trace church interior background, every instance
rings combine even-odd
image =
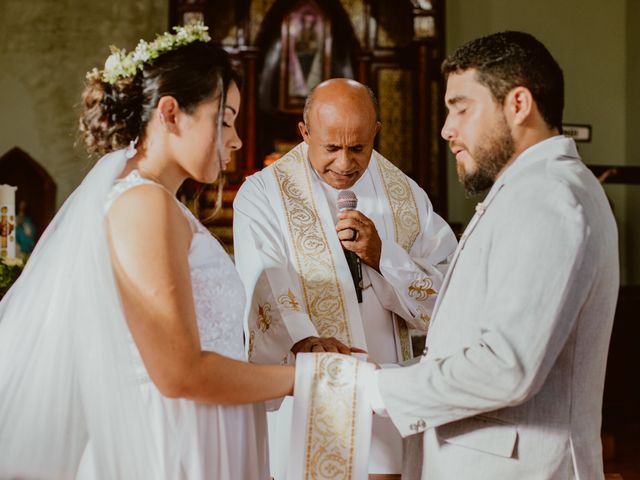
[[[603,181],[619,226],[622,284],[609,356],[603,414],[604,445],[608,471],[621,473],[626,480],[640,477],[640,388],[634,344],[640,333],[637,320],[640,309],[640,133],[640,31],[640,0],[558,0],[96,0],[88,3],[81,0],[1,0],[0,11],[0,182],[18,186],[16,203],[32,221],[36,238],[92,165],[76,141],[77,112],[85,72],[105,61],[110,44],[132,49],[140,38],[149,39],[169,26],[202,19],[209,26],[213,39],[226,47],[243,76],[242,103],[238,124],[244,147],[235,156],[228,177],[222,214],[207,226],[231,249],[232,199],[243,178],[271,162],[301,140],[296,127],[307,91],[323,79],[337,76],[354,78],[370,86],[378,96],[382,126],[375,147],[419,183],[428,193],[436,210],[461,233],[480,198],[466,198],[457,181],[453,160],[439,135],[445,112],[439,65],[446,54],[469,39],[505,29],[525,30],[540,38],[557,58],[565,73],[566,91],[565,123],[590,126],[590,140],[577,144],[584,160]],[[205,219],[208,215],[212,199],[207,187],[188,183],[180,192],[184,200]]]

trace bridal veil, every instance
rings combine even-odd
[[[0,478],[74,479],[82,455],[90,438],[96,467],[102,479],[178,478],[181,431],[187,431],[195,418],[194,403],[185,401],[179,422],[175,422],[175,434],[168,440],[176,443],[175,448],[164,446],[163,451],[176,452],[175,458],[154,458],[158,450],[152,447],[151,428],[134,372],[132,341],[123,312],[110,261],[104,211],[107,195],[126,162],[125,151],[121,150],[104,156],[65,203],[43,235],[20,277],[0,304]]]

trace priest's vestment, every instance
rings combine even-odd
[[[298,341],[311,336],[335,337],[346,345],[367,350],[371,359],[380,364],[400,362],[412,358],[410,330],[427,331],[431,312],[450,257],[456,246],[455,236],[444,220],[434,212],[426,193],[389,161],[374,150],[366,171],[351,188],[358,198],[357,209],[373,221],[382,241],[380,272],[363,263],[363,303],[358,303],[354,284],[335,227],[338,211],[336,204],[338,191],[326,184],[308,161],[306,144],[301,143],[278,161],[247,179],[237,194],[234,204],[234,238],[236,265],[245,285],[248,301],[247,314],[249,360],[260,363],[291,363],[295,361],[290,349]],[[387,418],[374,420],[371,456],[373,461],[372,472],[381,473],[399,472],[401,457],[400,439]],[[277,456],[272,455],[272,463],[278,463]],[[271,444],[271,450],[284,447]]]

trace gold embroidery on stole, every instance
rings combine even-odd
[[[309,316],[320,336],[334,337],[348,346],[352,345],[351,331],[345,306],[342,288],[338,279],[332,253],[318,213],[313,195],[309,166],[302,152],[301,144],[275,163],[273,169],[279,188],[288,226],[289,234],[292,243],[300,281]]]
[[[357,391],[358,376],[360,362],[347,357],[341,358],[337,355],[314,355],[314,370],[307,428],[305,479],[321,479],[326,478],[350,480],[352,476],[355,443]]]
[[[395,240],[406,252],[410,251],[420,231],[420,220],[416,203],[411,186],[404,173],[379,153],[374,152],[381,179],[391,208],[395,232]],[[412,352],[410,336],[406,323],[403,319],[396,317],[397,326],[399,334],[403,360],[409,360],[412,356]]]

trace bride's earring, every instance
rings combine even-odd
[[[137,151],[135,147],[136,147],[139,137],[136,137],[135,139],[131,141],[126,149],[125,154],[125,156],[128,160],[132,158],[136,155]]]

